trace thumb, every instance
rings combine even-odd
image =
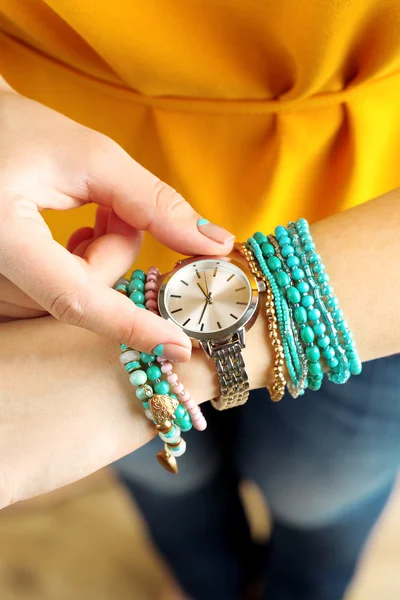
[[[85,169],[85,191],[76,199],[86,202],[90,201],[112,209],[124,221],[136,229],[147,231],[165,245],[179,253],[189,255],[203,254],[210,255],[228,254],[232,248],[234,237],[230,232],[207,220],[205,215],[199,215],[186,200],[171,187],[162,181],[134,160],[119,145],[103,136],[97,138],[96,150],[92,153],[88,151]]]
[[[117,341],[150,353],[157,344],[163,344],[168,359],[185,362],[190,359],[191,345],[189,338],[175,325],[150,312],[137,307],[127,298],[100,281],[96,277],[92,277],[90,268],[78,257],[72,255],[52,238],[50,231],[38,211],[35,202],[22,198],[23,210],[17,209],[15,202],[9,210],[3,210],[2,228],[3,232],[0,242],[0,271],[41,306],[60,321],[87,329],[93,332],[111,337]]]

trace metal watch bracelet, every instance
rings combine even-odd
[[[249,394],[249,385],[248,378],[242,354],[242,347],[239,341],[231,341],[217,347],[211,347],[211,358],[215,361],[221,392],[219,397],[211,401],[214,408],[218,410],[223,410],[236,407],[242,405],[247,401]]]

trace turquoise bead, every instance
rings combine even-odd
[[[362,371],[362,365],[360,361],[358,361],[358,362],[350,364],[350,370],[352,375],[359,375]]]
[[[275,271],[280,268],[281,268],[282,264],[279,258],[275,256],[272,256],[267,259],[267,264],[269,268],[273,271]]]
[[[339,363],[337,358],[335,356],[334,358],[328,359],[326,361],[327,366],[332,369],[338,366]]]
[[[331,313],[332,317],[337,321],[338,321],[342,320],[343,316],[343,311],[339,308],[335,308]]]
[[[342,333],[342,337],[344,341],[348,341],[353,340],[353,336],[350,330],[346,330],[346,331]]]
[[[330,360],[334,358],[335,356],[335,349],[330,346],[321,351],[325,359]]]
[[[308,369],[311,375],[316,376],[322,373],[322,368],[320,363],[318,362],[310,362],[308,365]]]
[[[336,297],[332,297],[327,301],[327,305],[331,308],[335,308],[339,303],[337,298]]]
[[[318,323],[313,326],[314,331],[318,336],[322,336],[325,332],[326,330],[326,326],[325,324],[321,322],[322,323]]]
[[[175,425],[173,425],[170,430],[162,434],[167,438],[170,438],[174,436],[176,432],[176,429]]]
[[[310,241],[309,241],[305,244],[304,248],[305,252],[311,252],[315,251],[316,247],[314,242]]]
[[[304,218],[299,218],[297,221],[297,225],[302,228],[309,228],[309,224],[307,220]]]
[[[141,303],[139,304],[144,304],[145,298],[144,294],[142,292],[138,291],[134,291],[129,296],[132,301],[136,304]]]
[[[287,265],[289,268],[293,268],[299,265],[300,263],[300,261],[298,257],[294,255],[290,256],[289,256],[286,262],[287,262]]]
[[[315,362],[319,360],[320,356],[320,351],[318,347],[316,346],[310,346],[305,349],[305,353],[308,360],[312,362]]]
[[[333,294],[333,287],[329,284],[325,284],[321,286],[321,288],[322,294],[325,296],[329,296]]]
[[[261,246],[262,252],[264,255],[265,256],[269,257],[274,255],[275,254],[275,250],[273,246],[269,243],[268,242],[264,242]]]
[[[313,391],[318,391],[321,387],[322,382],[320,381],[314,381],[310,380],[309,383],[308,387]]]
[[[160,378],[161,376],[161,372],[160,368],[156,365],[152,365],[154,366],[150,366],[146,371],[147,376],[150,381],[154,381]]]
[[[325,269],[325,265],[322,263],[315,263],[313,267],[313,269],[314,273],[318,273],[324,271]]]
[[[168,394],[170,390],[170,386],[168,382],[164,380],[159,381],[161,382],[155,383],[154,388],[155,393],[160,394]]]
[[[308,344],[313,342],[315,338],[315,334],[310,326],[307,326],[301,330],[300,331],[300,336],[305,343]]]
[[[279,238],[285,235],[287,235],[287,231],[286,228],[281,225],[280,225],[275,228],[275,235],[278,241],[279,239]]]
[[[300,243],[304,245],[313,240],[312,239],[310,234],[308,231],[303,233],[301,231],[300,234]]]
[[[170,393],[169,396],[174,399],[177,400],[177,395],[173,393]]]
[[[129,288],[125,285],[124,284],[120,284],[113,288],[117,291],[121,291],[127,293],[128,293]]]
[[[131,347],[126,345],[127,344],[121,344],[121,350],[123,351],[127,350],[131,350]]]
[[[141,365],[139,361],[131,361],[125,364],[125,368],[127,372],[130,372],[134,370],[142,368],[141,367]]]
[[[182,432],[186,432],[190,430],[192,427],[192,422],[189,415],[187,415],[181,419],[176,419],[176,423],[180,428]]]
[[[149,402],[147,401],[143,401],[142,403],[143,409],[148,410],[149,408]]]
[[[281,287],[285,287],[289,285],[290,283],[290,278],[289,276],[286,272],[282,271],[281,271],[276,274],[276,279],[278,283]]]
[[[140,359],[143,363],[147,363],[154,362],[155,360],[155,355],[142,352],[141,355]]]
[[[130,294],[134,291],[138,291],[143,292],[145,288],[145,285],[143,281],[139,279],[134,279],[130,281],[128,288],[128,290]]]
[[[265,242],[267,238],[266,237],[262,232],[256,232],[253,236],[257,243],[261,245]]]
[[[309,308],[310,306],[314,305],[315,301],[312,295],[306,295],[302,297],[301,303],[305,308]]]
[[[294,250],[292,246],[288,244],[287,244],[282,247],[281,252],[282,256],[285,258],[289,257],[294,255]]]
[[[309,284],[305,281],[300,281],[296,286],[299,291],[303,294],[308,292],[310,288]]]
[[[131,383],[136,386],[142,385],[146,383],[147,379],[147,375],[145,371],[141,370],[137,370],[133,372],[132,372],[129,377]]]
[[[328,282],[329,281],[329,277],[327,273],[319,273],[317,276],[317,281],[320,283]]]
[[[144,309],[146,308],[144,304],[141,303],[137,303],[136,306],[137,308]]]
[[[329,344],[330,346],[330,340],[329,336],[325,335],[325,336],[318,338],[317,342],[318,344],[321,348],[326,348]]]
[[[343,332],[347,330],[348,330],[348,324],[344,319],[342,322],[337,325],[339,326],[337,326],[340,331]]]
[[[146,278],[144,271],[140,270],[134,270],[131,275],[130,279],[132,280],[135,279],[139,279],[143,281],[144,282]]]
[[[179,404],[175,410],[175,417],[178,419],[180,419],[186,415],[187,413],[186,409],[181,405]]]
[[[144,401],[147,399],[151,398],[153,395],[153,390],[151,386],[147,384],[146,385],[142,385],[137,388],[136,391],[136,395],[139,400]]]
[[[314,253],[310,258],[309,260],[310,264],[314,264],[316,262],[321,262],[321,256],[318,254]]]
[[[294,311],[294,317],[297,323],[300,324],[305,324],[307,321],[307,311],[302,307],[297,307]]]
[[[296,281],[304,278],[305,276],[305,275],[303,270],[299,268],[295,268],[292,272],[292,278]]]
[[[289,236],[288,235],[284,235],[279,238],[279,245],[282,249],[283,246],[288,244],[291,245],[291,240]]]
[[[316,308],[312,308],[308,313],[308,319],[311,321],[317,321],[319,320],[321,316],[321,312]]]
[[[294,287],[290,287],[287,291],[287,296],[290,301],[294,304],[295,304],[299,303],[301,299],[301,295],[299,291]]]

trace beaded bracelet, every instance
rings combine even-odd
[[[191,397],[189,391],[185,389],[183,385],[179,380],[177,374],[173,372],[173,365],[165,358],[158,356],[157,361],[161,366],[161,370],[166,376],[167,382],[172,385],[175,394],[179,396],[179,400],[190,415],[194,428],[199,431],[204,431],[207,426],[206,420],[200,408]],[[157,281],[160,274],[156,267],[151,267],[147,273],[145,287],[145,307],[149,310],[159,315],[157,301]],[[156,347],[155,353],[158,351]]]
[[[293,398],[303,394],[307,385],[308,370],[307,363],[307,359],[300,339],[298,333],[293,313],[293,307],[285,301],[286,309],[289,313],[286,320],[287,326],[289,330],[287,336],[288,341],[296,368],[296,371],[299,376],[298,384],[296,390],[296,395],[292,394]],[[267,237],[270,244],[274,247],[277,256],[281,261],[282,267],[290,277],[290,271],[280,251],[280,248],[278,242],[272,234]]]
[[[316,308],[309,312],[313,318],[313,330],[318,337],[316,342],[322,347],[322,354],[329,369],[327,374],[329,379],[335,383],[344,383],[349,379],[350,375],[349,362],[341,345],[336,327],[334,325],[333,319],[327,307],[322,298],[319,287],[315,279],[314,274],[304,248],[311,249],[311,244],[315,246],[309,236],[304,236],[300,237],[296,229],[296,224],[291,221],[288,225],[288,231],[302,268],[306,275],[315,299]],[[326,335],[326,329],[329,333],[329,336]]]
[[[334,289],[329,283],[329,276],[326,274],[324,266],[319,255],[315,253],[315,245],[312,239],[308,222],[304,219],[299,219],[296,224],[296,228],[301,240],[305,245],[304,247],[314,271],[317,275],[317,279],[321,293],[329,310],[342,341],[346,356],[350,364],[350,371],[351,375],[359,375],[362,371],[362,366],[352,334],[347,323],[343,317],[343,312],[339,307],[338,299],[333,295]]]
[[[268,278],[271,283],[274,294],[278,317],[281,335],[283,338],[284,350],[289,374],[293,384],[289,389],[292,395],[297,397],[300,393],[304,391],[306,384],[303,373],[303,369],[300,365],[301,373],[296,373],[296,369],[299,365],[296,356],[298,355],[292,356],[292,349],[296,350],[294,343],[286,341],[286,335],[292,337],[292,333],[289,329],[287,324],[290,318],[286,301],[283,295],[285,289],[281,289],[273,272],[277,269],[281,270],[281,265],[280,261],[274,254],[274,249],[272,245],[267,243],[264,235],[258,232],[254,237],[249,239],[248,242],[252,248],[262,271]],[[262,246],[256,241],[256,236],[261,242],[263,238]],[[265,254],[269,254],[266,262],[263,252],[263,249]],[[282,273],[287,277],[290,282],[290,280],[286,273]],[[271,261],[272,256],[275,260]]]
[[[294,318],[299,327],[300,337],[305,345],[305,352],[307,359],[308,377],[306,386],[317,391],[321,386],[323,375],[322,365],[320,361],[320,350],[314,342],[315,336],[312,326],[312,321],[308,312],[313,309],[314,299],[309,293],[310,286],[305,280],[305,272],[299,268],[300,261],[297,257],[286,229],[282,226],[275,228],[275,235],[281,248],[281,252],[290,270],[290,276],[282,269],[282,263],[276,255],[274,249],[270,244],[262,246],[262,250],[269,266],[281,291],[292,306]]]
[[[162,379],[163,370],[156,363],[158,357],[154,354],[149,354],[135,350],[122,343],[120,361],[128,372],[131,384],[136,387],[136,395],[141,401],[147,417],[156,425],[160,439],[164,442],[164,449],[157,454],[157,460],[165,469],[172,473],[178,473],[177,458],[186,452],[186,443],[181,437],[181,431],[191,430],[192,424],[190,416],[184,407],[180,404],[176,395],[170,392],[170,385],[168,381]],[[145,275],[143,271],[135,270],[131,276],[130,282],[123,279],[118,281],[113,288],[129,297],[139,308],[144,308]]]
[[[283,370],[285,359],[284,349],[278,335],[278,322],[274,305],[274,297],[271,285],[268,279],[257,267],[254,255],[250,248],[244,244],[239,243],[234,246],[248,262],[249,267],[253,275],[258,279],[264,281],[266,285],[266,289],[265,293],[266,297],[265,310],[268,322],[268,330],[272,345],[274,349],[275,355],[274,373],[275,379],[272,385],[267,388],[271,398],[275,402],[281,400],[285,392],[286,382]]]

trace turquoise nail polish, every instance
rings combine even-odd
[[[155,356],[162,357],[164,349],[163,344],[160,344],[155,347],[154,347],[152,352]]]
[[[210,223],[210,221],[204,218],[199,218],[197,222],[197,226],[200,226],[205,225]]]

